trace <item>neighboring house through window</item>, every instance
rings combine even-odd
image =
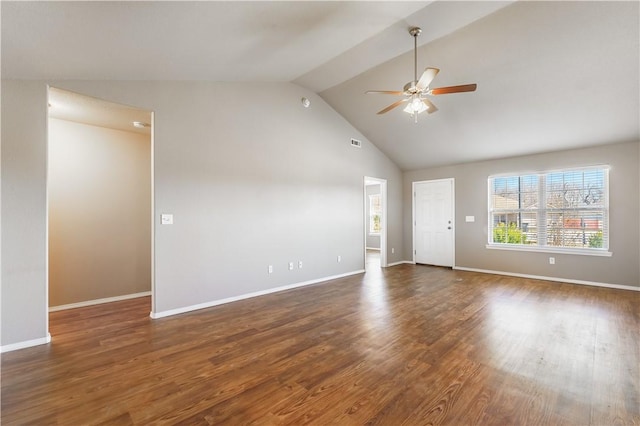
[[[608,167],[601,166],[591,168],[573,169],[534,174],[490,176],[488,180],[489,194],[489,248],[503,247],[538,250],[565,251],[588,254],[598,254],[608,251],[609,246],[608,175]]]

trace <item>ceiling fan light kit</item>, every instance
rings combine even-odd
[[[413,115],[416,115],[416,120],[417,118],[417,114],[419,114],[427,110],[428,110],[428,106],[420,99],[419,98],[414,96],[410,103],[404,108],[404,111]]]
[[[378,112],[379,116],[407,102],[407,106],[402,110],[412,115],[416,124],[419,113],[426,112],[429,114],[436,112],[438,109],[426,96],[475,91],[478,85],[474,84],[469,84],[436,88],[431,89],[430,84],[439,72],[439,68],[427,67],[419,79],[417,77],[417,37],[421,34],[422,30],[418,27],[413,27],[408,30],[410,34],[414,39],[414,80],[408,83],[404,86],[402,91],[367,91],[366,94],[386,94],[400,96],[404,96],[402,100],[397,101]]]

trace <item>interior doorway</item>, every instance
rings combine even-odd
[[[152,164],[153,140],[152,136],[153,112],[111,102],[52,87],[48,87],[47,180],[47,294],[49,312],[81,307],[151,295],[153,301],[153,189]]]
[[[384,179],[364,176],[364,260],[364,270],[372,270],[387,266],[387,255],[386,251],[387,243],[387,181]]]
[[[413,183],[413,225],[414,263],[450,267],[454,266],[455,243],[454,210],[454,179],[440,179]]]

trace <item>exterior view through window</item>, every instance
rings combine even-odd
[[[529,248],[552,248],[607,250],[609,246],[608,229],[608,167],[596,167],[592,168],[566,170],[535,174],[494,176],[488,178],[489,195],[489,245],[511,245]]]
[[[380,194],[369,195],[369,213],[370,217],[369,224],[369,234],[379,234],[381,231],[381,198]]]

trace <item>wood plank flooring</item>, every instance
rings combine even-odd
[[[483,274],[417,265],[401,265],[386,269],[370,268],[368,273],[171,317],[151,321],[149,297],[52,313],[50,319],[52,344],[2,354],[2,425],[195,424],[385,425],[470,424],[503,425],[591,425],[640,424],[640,293]]]

